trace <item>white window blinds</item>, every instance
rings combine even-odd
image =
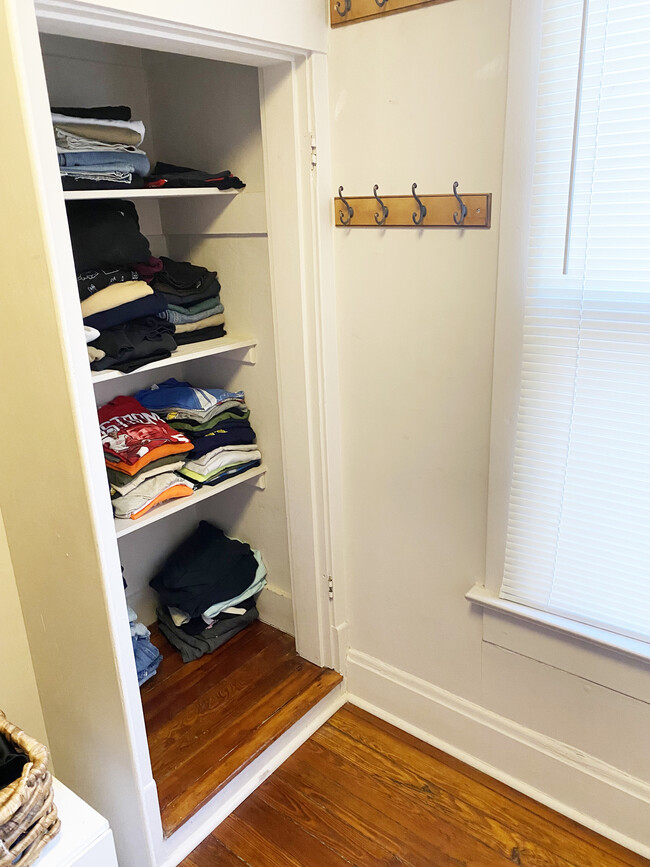
[[[502,598],[650,642],[650,1],[638,0],[545,0],[538,89],[536,146],[525,313],[522,380],[508,524]]]

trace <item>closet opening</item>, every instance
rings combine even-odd
[[[315,512],[308,418],[316,396],[305,391],[304,275],[299,250],[291,250],[291,237],[300,236],[297,200],[287,239],[278,235],[278,223],[292,208],[291,191],[276,175],[280,160],[296,161],[290,147],[282,157],[277,146],[292,137],[292,63],[277,63],[269,73],[250,64],[42,32],[41,46],[62,175],[77,279],[65,272],[67,325],[71,334],[86,324],[101,332],[88,346],[106,353],[89,367],[76,358],[71,365],[80,388],[91,389],[98,412],[128,397],[140,406],[112,414],[100,430],[96,412],[84,418],[84,436],[110,469],[112,503],[108,483],[96,482],[93,492],[101,535],[112,565],[105,575],[139,770],[148,784],[152,822],[168,838],[207,805],[240,772],[339,684],[325,637],[330,617],[316,570],[319,540],[303,531]],[[179,263],[189,263],[217,276],[219,292],[206,296],[211,323],[200,340],[201,301],[175,305],[137,319],[156,317],[191,338],[161,358],[144,355],[119,367],[104,363],[127,320],[113,324],[106,311],[80,314],[81,286],[89,274],[143,263],[80,261],[81,237],[96,218],[122,202],[132,203],[157,272],[172,277]],[[137,144],[159,185],[118,186],[120,182],[85,181],[95,164],[82,148],[98,118],[84,124],[84,109],[127,105],[132,120],[143,121],[145,135]],[[190,445],[183,455],[159,451],[161,464],[149,477],[146,462],[133,480],[116,444],[124,432],[112,428],[142,410],[159,418]],[[212,564],[223,554],[209,547],[221,530],[226,539],[251,546],[241,559],[247,578],[232,566],[232,597],[215,585],[209,599],[196,590],[203,544]],[[200,171],[211,179],[229,171],[246,185],[238,189],[175,185],[176,174],[160,164]],[[164,493],[184,489],[150,508],[137,489],[169,473],[181,475]],[[166,388],[202,404],[185,412],[160,397]],[[163,661],[137,657],[140,638],[160,653]],[[156,297],[171,292],[170,285],[153,275],[147,285]],[[228,454],[205,444],[208,436],[223,436]],[[185,557],[192,578],[179,578],[178,557]],[[203,460],[185,460],[200,440]],[[148,282],[138,270],[125,284]],[[98,163],[107,166],[105,142]],[[208,542],[201,535],[201,527],[211,527]],[[295,165],[288,173],[299,189]],[[93,287],[91,301],[104,292]],[[151,806],[156,792],[160,812]]]

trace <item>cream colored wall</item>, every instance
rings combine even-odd
[[[456,0],[332,31],[329,61],[333,140],[333,180],[351,195],[369,195],[375,182],[385,194],[408,194],[414,181],[422,193],[450,192],[455,179],[463,191],[494,193],[493,227],[490,231],[336,229],[335,252],[342,401],[346,560],[351,608],[353,647],[456,693],[477,698],[480,693],[481,621],[464,600],[465,590],[484,570],[491,376],[510,0]]]
[[[415,180],[421,193],[449,192],[455,179],[465,191],[494,193],[493,226],[490,231],[335,229],[338,332],[342,394],[345,552],[353,649],[594,757],[644,781],[650,781],[646,733],[650,726],[650,673],[647,665],[493,615],[485,617],[465,601],[464,592],[486,576],[487,486],[500,195],[502,176],[510,0],[458,0],[332,31],[330,55],[334,182],[351,195],[369,195],[375,182],[384,194],[407,193]],[[617,828],[626,825],[601,799],[599,818]],[[530,771],[519,776],[544,790],[548,780]],[[629,823],[627,833],[647,843],[647,831],[638,834]]]
[[[0,610],[2,614],[2,627],[0,631],[0,658],[3,662],[0,666],[0,706],[9,720],[43,743],[47,743],[47,736],[30,652],[3,521],[0,513]]]

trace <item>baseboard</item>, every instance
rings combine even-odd
[[[293,613],[292,598],[290,594],[272,585],[267,585],[259,596],[257,603],[261,621],[291,635],[295,635]]]
[[[522,726],[491,711],[358,651],[352,650],[348,653],[347,674],[348,700],[402,729],[606,837],[650,859],[649,784],[571,746]]]

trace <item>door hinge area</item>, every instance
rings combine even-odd
[[[334,589],[333,580],[332,576],[327,576],[328,596],[329,600],[332,601],[334,597]]]
[[[311,162],[311,168],[314,169],[317,167],[317,147],[316,138],[313,132],[310,136]]]

